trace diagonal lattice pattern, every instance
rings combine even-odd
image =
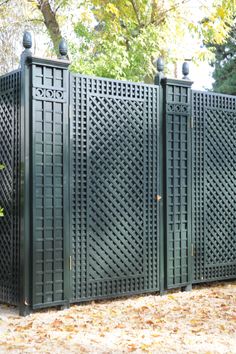
[[[90,96],[90,122],[89,139],[90,143],[89,154],[89,174],[90,178],[89,185],[89,241],[90,245],[89,258],[89,279],[94,280],[105,278],[143,274],[143,226],[144,212],[143,207],[144,191],[143,184],[144,144],[143,124],[142,120],[143,110],[143,102],[128,101],[111,98]]]
[[[235,178],[236,172],[236,147],[235,143],[236,127],[236,115],[235,113],[236,101],[235,97],[217,94],[193,91],[193,99],[192,103],[193,115],[193,204],[193,240],[195,252],[193,266],[194,282],[218,279],[231,278],[236,276],[236,182]]]
[[[4,217],[0,219],[0,300],[12,304],[17,304],[19,299],[19,219],[19,209],[18,205],[19,197],[18,193],[19,175],[19,124],[20,94],[19,90],[20,86],[20,72],[14,72],[0,78],[0,163],[5,165],[4,170],[0,171],[0,177],[1,181],[0,188],[0,206],[4,208]]]
[[[218,111],[207,108],[206,113],[207,126],[206,124],[206,140],[205,153],[206,163],[205,167],[206,171],[206,193],[207,197],[206,202],[206,264],[227,264],[236,262],[236,205],[236,149],[235,145],[236,127],[236,114],[233,112]]]
[[[73,300],[78,301],[96,298],[135,293],[159,289],[159,206],[154,197],[159,191],[159,111],[158,104],[159,94],[158,87],[119,81],[89,77],[81,75],[71,75],[71,96],[72,116],[70,121],[71,139],[71,226],[72,248],[72,282]]]
[[[0,96],[0,115],[1,119],[0,124],[1,129],[0,133],[1,139],[0,143],[1,149],[1,163],[5,164],[5,169],[1,173],[1,192],[0,196],[1,200],[1,205],[5,211],[5,219],[1,219],[1,230],[2,238],[1,236],[0,259],[0,268],[2,273],[1,280],[2,278],[6,281],[10,281],[9,277],[11,273],[11,267],[12,231],[12,215],[13,193],[13,165],[12,167],[13,146],[14,142],[12,138],[12,133],[14,125],[13,121],[14,117],[12,94],[8,93]]]

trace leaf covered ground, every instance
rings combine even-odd
[[[158,353],[236,353],[236,281],[193,287],[193,292],[175,292],[164,296],[154,295],[147,295],[115,300],[89,303],[85,305],[73,306],[67,310],[59,311],[55,310],[41,311],[24,318],[19,317],[15,308],[0,305],[0,353],[72,353]]]

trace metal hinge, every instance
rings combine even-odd
[[[193,117],[190,117],[190,129],[193,129]]]
[[[191,255],[193,258],[194,254],[194,244],[192,242],[191,247]]]
[[[72,257],[70,255],[69,260],[69,268],[71,272],[72,269]]]

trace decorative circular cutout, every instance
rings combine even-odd
[[[46,93],[46,97],[49,98],[53,98],[53,91],[51,90],[47,90]]]
[[[57,91],[55,95],[56,98],[59,99],[63,99],[63,92],[61,91]]]
[[[35,95],[38,97],[44,97],[44,90],[41,88],[37,88],[35,92]]]

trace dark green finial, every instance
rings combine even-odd
[[[159,57],[156,62],[157,71],[158,71],[154,79],[155,86],[156,85],[160,85],[161,81],[164,77],[163,70],[164,72],[164,62],[162,58],[160,57]]]
[[[68,51],[67,45],[65,40],[64,38],[60,41],[59,46],[60,59],[67,59],[67,55]]]
[[[32,56],[31,47],[32,49],[32,37],[30,32],[26,31],[25,31],[23,35],[23,45],[24,49],[21,55],[20,62],[20,66],[22,69],[27,59],[28,58]]]
[[[188,78],[189,72],[189,66],[188,62],[185,61],[182,66],[182,69],[183,79],[188,80],[189,80],[189,76]]]
[[[26,31],[25,30],[23,37],[23,47],[27,50],[29,50],[32,46],[32,37],[30,32]]]
[[[157,71],[161,73],[164,71],[164,62],[162,58],[160,56],[157,61]]]

